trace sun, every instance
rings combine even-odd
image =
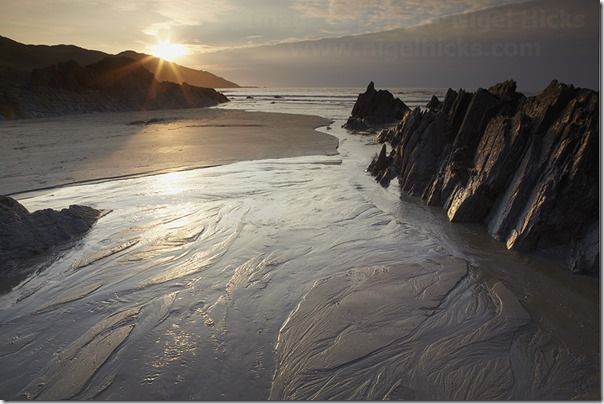
[[[186,49],[183,45],[169,42],[158,42],[158,43],[149,47],[153,56],[160,58],[167,61],[172,62],[176,59],[187,54]]]

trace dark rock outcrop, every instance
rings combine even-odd
[[[439,110],[442,108],[443,104],[435,95],[433,95],[428,103],[427,102],[426,108],[430,110]]]
[[[359,95],[355,103],[351,115],[343,127],[355,131],[362,131],[375,126],[393,123],[401,119],[409,109],[400,99],[396,98],[387,90],[375,90],[373,82],[370,82],[365,92]]]
[[[67,243],[76,239],[86,233],[98,219],[101,212],[97,210],[86,206],[74,205],[60,211],[49,209],[41,210],[31,213],[17,201],[12,198],[0,195],[0,262],[2,266],[0,270],[0,290],[7,290],[22,280],[27,274],[27,266],[36,259]]]
[[[41,117],[75,113],[131,111],[142,110],[187,108],[212,106],[229,101],[224,95],[210,88],[203,88],[169,82],[160,82],[155,79],[154,75],[137,62],[125,57],[108,57],[98,62],[84,67],[73,61],[33,70],[27,85],[7,86],[0,88],[0,115],[7,119]]]
[[[544,250],[555,251],[566,259],[570,270],[583,273],[598,273],[599,264],[598,93],[553,81],[541,94],[528,98],[517,92],[514,81],[508,81],[486,89],[480,89],[473,93],[449,90],[440,108],[416,109],[407,113],[395,128],[381,131],[377,141],[391,143],[393,151],[385,156],[385,148],[374,160],[368,170],[384,185],[397,176],[403,193],[421,198],[431,205],[442,206],[452,222],[484,222],[492,236],[506,244],[507,248],[523,251]]]

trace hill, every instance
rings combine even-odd
[[[24,84],[28,83],[30,71],[69,61],[73,61],[82,66],[96,63],[109,56],[115,56],[99,51],[91,50],[72,45],[28,45],[0,36],[0,85],[15,84]],[[191,69],[174,63],[166,62],[160,63],[161,60],[152,56],[132,51],[124,51],[117,56],[126,56],[140,63],[148,70],[153,73],[158,81],[168,81],[178,84],[187,83],[194,86],[213,88],[226,88],[238,87],[238,85],[206,71]]]
[[[129,111],[143,110],[189,108],[213,106],[229,100],[223,95],[213,89],[156,80],[154,75],[137,62],[129,58],[116,56],[108,56],[95,63],[83,67],[73,60],[32,71],[27,85],[8,86],[0,87],[0,119],[28,118],[53,116],[76,113]]]
[[[145,54],[129,50],[120,53],[118,56],[125,56],[138,61],[148,70],[154,73],[156,79],[160,81],[168,81],[176,83],[186,83],[197,86],[216,88],[236,88],[240,86],[223,78],[206,71],[192,69]]]
[[[97,62],[110,55],[103,52],[86,49],[72,45],[31,45],[23,44],[5,37],[0,36],[0,67],[14,71],[28,73],[37,68],[41,68],[67,61],[72,60],[81,65],[86,65]],[[22,77],[29,78],[28,74]]]

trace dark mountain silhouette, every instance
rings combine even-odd
[[[20,43],[5,37],[0,36],[0,66],[7,70],[21,72],[21,77],[29,78],[29,74],[33,69],[40,68],[71,60],[76,62],[81,65],[85,65],[97,62],[110,55],[103,52],[81,48],[73,45],[28,45]]]
[[[28,82],[30,71],[69,61],[73,61],[80,65],[84,66],[98,62],[112,55],[99,51],[86,49],[72,45],[28,45],[20,43],[5,37],[0,36],[0,85],[13,84],[24,84]],[[160,63],[160,59],[152,56],[132,51],[126,51],[119,54],[139,62],[147,69],[154,74],[157,81],[168,81],[179,84],[186,83],[201,87],[215,88],[238,87],[238,85],[206,71],[191,69],[174,63],[166,62]]]
[[[213,106],[229,100],[223,95],[213,89],[156,80],[153,73],[144,68],[139,62],[126,57],[108,56],[95,63],[83,66],[72,60],[32,71],[27,84],[0,87],[0,119],[26,118],[52,116],[74,113],[127,111],[142,110],[187,108]]]
[[[206,71],[192,69],[145,54],[129,50],[120,53],[118,56],[125,56],[138,61],[148,70],[154,73],[157,80],[162,81],[168,81],[176,83],[185,83],[198,86],[216,88],[235,88],[240,86],[223,78]]]

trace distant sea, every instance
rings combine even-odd
[[[243,88],[239,89],[225,89],[219,90],[233,101],[220,107],[275,112],[282,112],[318,115],[330,119],[340,120],[348,117],[359,93],[365,92],[365,88]],[[434,94],[442,100],[447,89],[389,88],[393,95],[401,99],[412,109],[418,106],[423,107]]]

